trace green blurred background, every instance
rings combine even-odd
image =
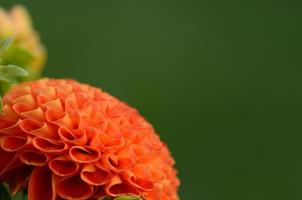
[[[35,26],[41,33],[42,39],[48,50],[49,60],[44,75],[52,77],[72,78],[101,87],[135,107],[153,124],[163,140],[166,141],[176,160],[181,182],[180,195],[183,200],[302,200],[302,90],[302,1],[272,1],[268,0],[240,1],[209,0],[157,1],[129,0],[114,1],[92,0],[35,0],[27,1],[1,0],[0,5],[7,8],[17,3],[22,3],[29,9],[33,17]]]

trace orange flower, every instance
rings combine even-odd
[[[26,66],[20,65],[31,72],[39,74],[44,66],[46,59],[46,52],[43,46],[40,42],[39,34],[34,30],[32,24],[30,16],[27,11],[23,6],[18,5],[13,7],[9,13],[0,7],[0,39],[4,39],[8,37],[14,37],[15,39],[13,48],[19,49],[18,53],[19,52],[24,51],[28,53],[33,57],[30,61],[30,63],[26,63]],[[24,64],[22,63],[11,63],[14,64]]]
[[[134,194],[148,200],[178,200],[177,192],[179,181],[176,175],[176,171],[173,167],[174,161],[165,144],[161,142],[151,125],[134,109],[99,89],[71,80],[43,79],[37,81],[20,84],[9,91],[3,99],[3,114],[0,119],[0,180],[9,184],[11,192],[14,193],[28,186],[28,200],[54,200],[58,198],[63,199],[97,199],[104,196],[115,197],[124,194]]]

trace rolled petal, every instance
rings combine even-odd
[[[43,167],[39,167],[35,168],[31,175],[29,180],[28,197],[29,200],[53,200],[52,179],[52,173],[47,166]]]
[[[44,154],[40,152],[31,150],[25,150],[20,153],[19,157],[22,162],[27,165],[38,166],[43,166],[47,164],[49,158]]]
[[[9,134],[18,134],[22,133],[22,131],[19,126],[21,121],[22,120],[20,120],[16,122],[12,121],[0,120],[0,133]]]
[[[113,138],[105,142],[106,149],[109,150],[113,150],[118,149],[125,145],[125,142],[123,138]]]
[[[25,187],[28,181],[28,178],[32,172],[32,171],[31,167],[27,166],[28,167],[23,167],[11,170],[5,174],[9,175],[5,177],[5,181],[8,183],[11,194],[14,195],[18,192],[23,188]]]
[[[25,105],[27,105],[33,108],[36,104],[35,98],[31,95],[33,94],[27,94],[20,96],[14,99],[13,102],[14,104],[18,104],[21,103]]]
[[[8,104],[4,105],[3,104],[2,113],[3,111],[3,115],[7,120],[14,121],[18,121],[19,116],[17,114],[12,108],[11,105],[6,105]]]
[[[72,94],[68,96],[65,101],[65,111],[69,112],[70,111],[79,109],[79,105],[77,104],[75,95],[73,94]]]
[[[52,100],[42,104],[41,106],[46,109],[50,109],[63,111],[62,103],[61,103],[60,99],[54,99],[56,100]]]
[[[73,124],[72,121],[69,116],[67,112],[63,112],[57,109],[50,109],[46,111],[46,120],[51,123],[61,127],[65,127],[71,129],[73,128]]]
[[[57,141],[52,139],[39,137],[35,137],[33,140],[33,145],[38,149],[44,152],[51,153],[62,153],[66,151],[67,151],[68,147],[67,144],[60,142]]]
[[[50,161],[49,164],[49,168],[53,171],[51,172],[55,173],[55,174],[63,177],[64,176],[69,176],[73,175],[79,170],[80,166],[80,164],[73,161],[69,159],[64,156],[62,156],[57,158],[56,158]]]
[[[100,132],[96,135],[97,136],[93,138],[91,142],[91,146],[95,146],[103,150],[104,151],[108,151],[113,152],[119,149],[125,145],[125,141],[124,138],[120,137],[111,137],[108,135],[102,132]]]
[[[25,119],[20,122],[20,127],[22,130],[23,131],[27,133],[32,134],[35,132],[37,132],[43,127],[45,123],[39,121],[27,119]]]
[[[4,149],[0,149],[0,161],[1,159],[0,166],[0,175],[4,173],[7,169],[14,161],[16,157],[16,154],[12,152],[8,152],[3,150]]]
[[[40,121],[44,121],[45,117],[43,110],[40,108],[36,108],[36,109],[24,112],[22,112],[21,111],[20,116],[27,119],[31,119]]]
[[[61,197],[65,199],[81,200],[85,199],[89,199],[89,198],[93,193],[93,187],[87,183],[82,180],[79,176],[76,176],[64,179],[63,179],[57,184],[56,189],[57,194]]]
[[[17,151],[21,149],[27,144],[29,143],[29,137],[25,135],[21,136],[15,135],[7,135],[2,138],[1,139],[1,148],[5,150],[6,151],[8,151],[12,152]]]
[[[89,129],[90,127],[94,127],[96,126],[96,122],[89,117],[85,115],[83,116],[81,116],[79,120],[79,128],[82,129]]]
[[[154,188],[152,192],[150,191],[151,192],[144,193],[144,198],[147,199],[153,199],[151,200],[161,199],[165,198],[167,200],[167,198],[163,196],[165,196],[165,193],[163,192],[163,188],[162,184],[156,183],[154,184]],[[171,197],[172,200],[172,198],[178,200],[178,198],[175,198]]]
[[[64,127],[60,127],[58,131],[59,135],[65,142],[70,143],[77,145],[85,145],[87,143],[88,139],[86,133],[83,129],[76,129],[71,131]]]
[[[110,174],[109,172],[102,169],[98,168],[91,164],[87,164],[89,165],[85,165],[82,170],[80,175],[82,179],[83,180],[87,183],[91,185],[97,186],[106,184],[110,179]]]
[[[117,175],[113,175],[115,176],[112,176],[110,181],[108,185],[105,186],[105,189],[106,191],[109,195],[114,197],[117,196],[129,194],[140,195],[140,191],[137,189],[133,187],[125,181],[121,181],[123,180]]]
[[[49,100],[54,100],[56,97],[56,89],[53,87],[41,87],[43,88],[36,89],[35,92],[37,95],[41,95],[45,97],[47,97],[48,100],[51,101]]]
[[[56,189],[59,182],[63,179],[65,178],[60,176],[59,176],[53,173],[52,174],[52,195],[53,199],[51,200],[56,200],[60,199],[57,194],[57,189]]]
[[[161,181],[167,178],[166,174],[164,173],[162,169],[156,168],[152,168],[150,174],[151,172],[151,176],[152,180],[155,180],[153,181],[157,182]]]
[[[114,171],[119,171],[117,172],[125,171],[132,168],[135,164],[135,162],[134,158],[123,156],[118,156],[114,154],[104,154],[101,159],[103,164],[110,169]]]
[[[49,138],[58,138],[57,129],[55,126],[47,123],[38,121],[36,120],[29,119],[25,119],[20,122],[20,126],[21,130],[29,134],[36,136],[44,137]]]
[[[23,96],[31,93],[32,91],[32,90],[30,86],[23,85],[23,87],[14,87],[14,91],[11,95],[7,96],[4,96],[3,99],[3,103],[6,104],[10,104],[17,98],[21,96]]]
[[[153,188],[153,183],[145,178],[141,178],[137,177],[134,173],[130,172],[126,172],[123,177],[125,178],[125,180],[135,187],[141,189],[145,191],[151,191]]]
[[[63,99],[64,98],[66,98],[72,94],[73,90],[74,89],[72,85],[63,80],[62,80],[61,84],[54,83],[55,87],[56,85],[57,96]]]
[[[13,111],[17,113],[19,115],[25,112],[28,112],[34,109],[34,106],[23,103],[17,103],[12,106]]]
[[[144,162],[144,161],[146,162],[148,158],[149,153],[150,155],[150,150],[147,148],[143,146],[134,145],[136,146],[133,149],[137,160]]]
[[[38,95],[36,96],[37,100],[37,104],[41,107],[43,107],[43,104],[48,103],[46,102],[50,101],[48,97],[43,95]]]
[[[101,153],[96,149],[92,147],[86,146],[74,146],[69,150],[69,154],[72,159],[73,160],[80,163],[92,163],[97,161],[100,159]]]
[[[98,199],[102,199],[106,197],[108,197],[105,190],[104,186],[96,186],[98,187],[94,187],[94,191],[91,197],[92,198]]]

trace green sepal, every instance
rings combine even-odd
[[[11,198],[9,192],[8,192],[6,187],[2,184],[0,186],[0,199],[3,200],[11,200]]]
[[[19,192],[10,198],[12,199],[10,200],[27,200],[28,198],[27,199],[27,195],[22,194],[22,192]]]

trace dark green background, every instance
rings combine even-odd
[[[49,54],[49,61],[45,72],[45,76],[58,77],[69,77],[101,87],[137,108],[155,127],[163,140],[167,142],[177,162],[181,184],[180,195],[183,200],[302,200],[302,90],[302,1],[276,1],[262,0],[246,1],[204,0],[162,1],[124,0],[119,1],[87,0],[34,0],[22,1],[0,0],[2,6],[8,7],[18,2],[26,5],[32,14],[36,27],[40,32]]]

